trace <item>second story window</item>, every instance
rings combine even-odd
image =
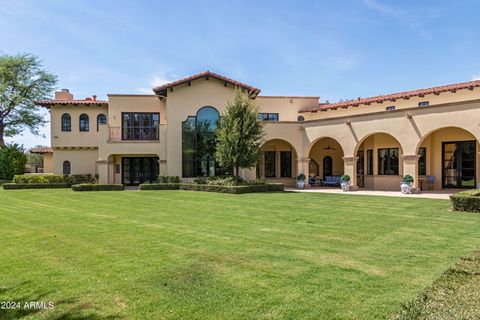
[[[71,118],[70,114],[66,113],[62,115],[61,120],[61,129],[63,132],[67,132],[71,131]]]
[[[259,113],[259,119],[265,121],[279,121],[279,114],[277,113]]]
[[[429,101],[422,101],[418,103],[418,106],[421,107],[429,106]]]
[[[386,109],[386,111],[391,111],[395,110],[395,106],[387,106]]]
[[[99,130],[99,125],[104,124],[108,123],[107,122],[107,118],[105,114],[99,114],[97,117],[97,133]]]
[[[81,132],[88,132],[89,130],[89,118],[87,114],[81,114],[79,120],[79,128]]]
[[[122,140],[158,140],[159,138],[160,113],[128,113],[122,113]]]

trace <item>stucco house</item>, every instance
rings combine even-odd
[[[62,174],[96,174],[100,183],[120,183],[131,185],[154,180],[158,174],[179,176],[183,178],[220,174],[226,171],[217,165],[213,156],[215,122],[223,112],[226,101],[232,99],[236,88],[246,91],[259,106],[261,118],[265,121],[266,139],[261,160],[257,168],[243,170],[242,175],[248,178],[260,177],[292,185],[297,174],[302,173],[319,181],[328,177],[346,174],[352,176],[352,187],[382,190],[398,190],[402,176],[409,174],[415,178],[414,188],[424,188],[428,181],[435,190],[446,188],[474,188],[479,180],[480,98],[480,80],[333,103],[321,102],[319,96],[262,96],[259,89],[208,71],[154,88],[152,95],[109,94],[106,102],[95,98],[77,99],[66,89],[55,93],[55,100],[37,101],[39,105],[49,108],[51,117],[51,148],[44,151],[45,171]]]

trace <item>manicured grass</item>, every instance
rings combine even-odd
[[[234,195],[181,191],[140,191],[76,193],[65,189],[0,191],[0,301],[55,301],[55,309],[43,311],[25,310],[10,311],[0,310],[0,318],[14,318],[25,315],[35,318],[71,318],[202,319],[380,319],[392,316],[399,311],[402,303],[413,299],[461,257],[480,246],[480,214],[450,212],[449,201],[437,200],[316,194],[279,193]]]

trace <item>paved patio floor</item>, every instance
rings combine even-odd
[[[357,191],[344,192],[339,188],[314,188],[299,190],[295,188],[285,188],[286,191],[297,192],[321,193],[336,194],[358,195],[360,196],[364,195],[377,196],[405,197],[406,198],[418,198],[441,199],[447,199],[448,201],[450,195],[458,191],[459,190],[437,191],[432,191],[424,192],[417,194],[403,194],[399,191],[385,191],[369,190],[361,189]]]

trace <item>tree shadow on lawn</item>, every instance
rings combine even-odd
[[[53,301],[47,297],[54,291],[42,292],[43,293],[38,292],[16,296],[9,294],[9,292],[18,291],[21,287],[26,286],[32,283],[32,281],[25,281],[16,285],[8,287],[0,286],[0,293],[3,297],[0,301],[7,302],[19,302],[21,306],[7,309],[0,308],[0,319],[5,320],[21,319],[26,317],[30,317],[36,315],[40,316],[40,313],[54,312],[60,306],[66,310],[57,315],[53,314],[49,319],[60,320],[86,320],[88,319],[99,320],[122,319],[123,317],[119,315],[110,315],[106,316],[90,311],[86,312],[86,309],[90,307],[90,306],[83,304],[83,305],[74,298],[68,298],[57,301]],[[47,308],[25,307],[25,303],[29,302],[44,302]],[[50,310],[48,308],[48,304],[51,300],[54,304],[54,309]]]

